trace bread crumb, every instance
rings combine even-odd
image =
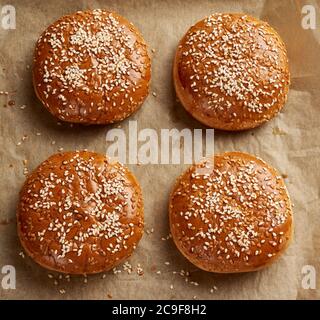
[[[285,135],[288,133],[278,127],[274,127],[272,133],[275,135]]]

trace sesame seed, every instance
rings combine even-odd
[[[258,23],[254,24],[245,16],[237,17],[231,14],[214,14],[197,24],[198,28],[191,28],[183,39],[180,49],[179,71],[182,77],[189,81],[184,86],[196,100],[200,98],[205,101],[209,112],[224,118],[229,116],[228,121],[234,122],[241,121],[243,116],[249,117],[251,113],[261,114],[278,104],[282,104],[280,97],[286,94],[289,83],[289,73],[278,66],[282,57],[280,51],[285,50],[278,40],[277,36],[270,33],[265,23]],[[244,112],[234,112],[239,103]],[[286,84],[285,88],[282,83]]]
[[[207,159],[196,165],[192,166],[178,182],[170,201],[170,215],[177,226],[176,230],[181,233],[177,236],[183,240],[187,253],[207,256],[208,251],[232,267],[243,261],[247,262],[265,252],[263,246],[267,243],[276,249],[282,237],[281,233],[275,231],[276,226],[282,227],[283,224],[291,214],[288,206],[284,205],[285,201],[289,201],[285,189],[281,187],[283,182],[273,175],[269,174],[268,170],[263,170],[264,178],[260,178],[262,169],[267,169],[256,161],[246,161],[236,156],[215,156],[215,165],[203,174],[201,170],[207,167]],[[185,210],[177,209],[175,200],[177,196],[179,199],[178,203],[185,203]],[[266,177],[270,185],[268,189],[263,189],[265,182]]]
[[[100,160],[93,156],[89,157],[84,151],[62,154],[56,154],[40,165],[37,170],[40,170],[41,174],[31,175],[26,183],[26,194],[22,199],[23,213],[27,213],[29,218],[33,216],[38,218],[32,220],[32,224],[26,224],[26,232],[29,237],[38,241],[44,249],[51,246],[55,249],[49,249],[50,256],[54,256],[56,261],[62,260],[67,261],[71,270],[76,262],[74,255],[80,257],[86,252],[85,258],[88,266],[101,263],[101,256],[111,260],[116,253],[125,254],[129,248],[128,244],[136,234],[136,229],[140,227],[140,221],[135,214],[133,219],[122,221],[122,217],[128,210],[128,204],[137,202],[137,194],[128,191],[129,182],[127,169],[118,163],[110,166],[106,158],[106,165],[101,166]],[[44,216],[49,217],[48,225],[44,227],[42,221],[38,217],[39,213]],[[126,261],[123,265],[124,272],[132,273],[132,266]],[[144,273],[142,266],[138,263],[136,270],[140,276]],[[54,240],[55,246],[52,246],[51,238],[45,235],[50,232]],[[122,270],[113,269],[115,275]],[[87,248],[92,252],[87,258]],[[131,247],[135,248],[136,243],[131,243]],[[95,186],[92,191],[92,182]],[[87,283],[87,277],[83,281]]]
[[[80,116],[80,122],[84,122],[91,115],[96,118],[112,112],[116,109],[121,119],[127,116],[128,108],[130,112],[134,111],[140,103],[140,95],[136,98],[135,92],[142,87],[147,87],[148,78],[148,71],[150,64],[145,44],[141,40],[137,41],[134,29],[127,30],[121,19],[116,14],[101,10],[94,10],[83,13],[80,18],[79,13],[68,16],[67,20],[63,18],[50,26],[39,40],[37,46],[37,57],[41,58],[46,51],[46,57],[43,63],[36,61],[40,67],[36,71],[42,77],[42,81],[39,85],[39,91],[48,105],[54,101],[60,120],[67,119],[76,113]],[[88,97],[100,95],[104,103],[98,104],[90,100],[87,108],[77,104],[70,104],[71,97],[78,97],[79,93]],[[137,56],[133,55],[133,51],[137,51]]]

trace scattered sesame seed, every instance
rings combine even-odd
[[[123,270],[127,272],[129,274],[133,273],[132,272],[133,267],[132,266],[128,261],[124,263],[123,266]]]
[[[138,264],[136,270],[138,275],[141,276],[144,274],[144,271],[140,264]]]

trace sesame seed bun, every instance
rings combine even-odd
[[[195,118],[202,123],[213,128],[232,131],[254,128],[274,117],[286,102],[290,79],[287,55],[285,46],[277,32],[266,23],[249,16],[241,14],[213,14],[191,27],[180,42],[176,52],[173,69],[174,84],[178,98],[186,110]]]
[[[239,152],[228,152],[202,161],[198,164],[192,166],[177,180],[170,197],[169,211],[171,232],[174,242],[183,255],[196,266],[207,271],[221,273],[233,273],[255,271],[268,265],[278,258],[287,247],[292,236],[292,212],[290,200],[283,180],[274,169],[262,160],[251,155]]]
[[[36,94],[45,107],[55,116],[61,120],[74,123],[93,124],[106,124],[121,121],[136,111],[142,104],[148,94],[151,69],[146,43],[137,29],[128,21],[116,13],[103,10],[95,10],[91,11],[82,11],[62,17],[47,28],[37,42],[34,55],[33,81]]]
[[[143,201],[140,186],[131,172],[118,162],[112,162],[103,156],[92,152],[81,151],[55,154],[42,163],[28,177],[20,193],[20,200],[17,212],[18,232],[23,248],[36,262],[47,269],[70,274],[90,274],[110,270],[131,255],[143,234]]]

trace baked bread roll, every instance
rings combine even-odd
[[[287,247],[292,235],[292,211],[289,196],[283,180],[273,168],[260,159],[248,154],[237,152],[229,152],[204,160],[198,164],[191,166],[177,181],[173,189],[170,199],[169,212],[172,237],[177,247],[186,258],[192,263],[203,270],[220,273],[233,273],[255,271],[268,265],[278,258]]]
[[[81,151],[79,152],[66,152],[53,155],[41,164],[27,179],[20,193],[20,200],[17,212],[18,232],[21,243],[26,252],[39,264],[47,269],[70,274],[90,274],[109,270],[130,256],[142,236],[144,220],[143,213],[143,201],[140,186],[131,172],[120,163],[112,162],[103,156],[92,152]]]
[[[61,120],[74,123],[93,124],[107,124],[122,120],[129,116],[140,107],[148,94],[151,70],[149,57],[146,44],[138,30],[128,21],[116,13],[104,10],[82,11],[62,17],[47,28],[37,42],[34,56],[33,81],[36,94],[47,109],[55,116]]]
[[[196,119],[206,125],[213,128],[232,131],[248,129],[256,127],[267,121],[276,115],[286,102],[290,80],[288,62],[285,45],[275,30],[266,23],[244,14],[213,14],[190,28],[180,42],[175,57],[173,69],[174,83],[177,95],[185,109]]]

